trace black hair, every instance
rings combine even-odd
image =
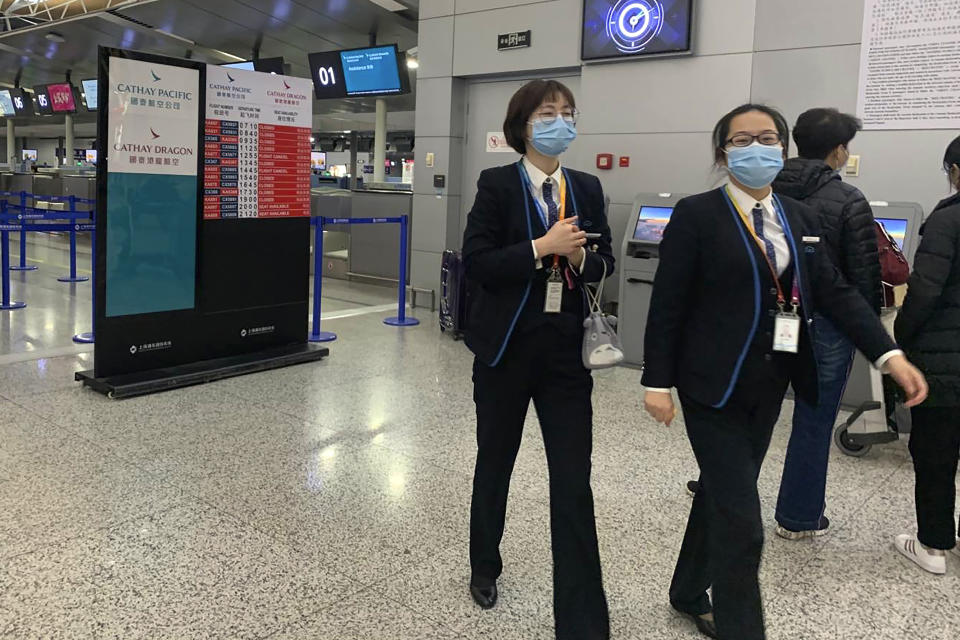
[[[794,128],[793,137],[797,145],[799,155],[804,158],[820,160],[824,160],[839,146],[846,147],[862,127],[861,121],[853,115],[843,113],[834,108],[813,108],[800,115]]]
[[[950,175],[952,166],[958,166],[960,169],[960,135],[947,146],[943,161],[943,169]],[[960,188],[960,185],[952,185],[959,188]]]
[[[773,119],[784,148],[784,157],[787,156],[789,145],[789,126],[784,116],[777,110],[766,105],[749,103],[740,106],[725,114],[716,125],[713,131],[712,137],[714,153],[714,160],[717,166],[724,165],[725,149],[730,132],[730,125],[734,118],[743,114],[756,111],[767,114]]]
[[[556,97],[561,97],[567,100],[572,108],[576,107],[572,91],[564,84],[555,80],[533,80],[524,85],[514,94],[509,103],[503,127],[504,134],[508,144],[521,155],[526,153],[527,124],[533,114],[546,99]]]

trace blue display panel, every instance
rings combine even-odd
[[[97,79],[88,79],[81,81],[82,88],[84,93],[84,102],[88,111],[96,111],[98,106],[98,88]]]
[[[0,90],[0,115],[7,117],[13,116],[16,114],[10,92],[7,90]]]
[[[582,26],[582,47],[581,56],[583,60],[592,60],[649,55],[659,55],[689,53],[691,49],[692,13],[692,0],[584,0],[584,10]]]
[[[639,241],[655,243],[659,243],[662,239],[663,233],[669,221],[674,207],[643,206],[640,211],[636,227],[633,235],[633,239]]]
[[[358,50],[344,51],[340,52],[343,70],[343,75],[348,96],[400,93],[402,88],[398,64],[397,50],[395,46],[384,46]]]
[[[881,223],[887,232],[893,239],[901,250],[903,250],[908,223],[908,221],[904,219],[880,218],[875,219]]]
[[[254,61],[242,61],[244,62],[230,63],[224,64],[219,66],[250,71],[255,71]]]

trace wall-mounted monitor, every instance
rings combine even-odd
[[[311,154],[311,162],[310,160],[312,170],[321,170],[321,171],[326,169],[326,153],[319,151],[312,151]]]
[[[46,88],[51,107],[53,113],[61,113],[66,114],[75,113],[77,109],[74,87],[71,84],[65,83],[48,84]]]
[[[81,82],[83,93],[84,103],[88,111],[96,111],[98,106],[98,82],[96,78],[83,80]]]
[[[34,95],[38,113],[42,115],[51,115],[53,112],[48,91],[46,85],[39,85],[34,87]]]
[[[885,218],[876,218],[877,221],[881,223],[887,232],[897,244],[899,248],[903,251],[905,246],[905,242],[908,225],[908,220],[903,219]]]
[[[585,61],[652,56],[683,55],[692,53],[691,39],[693,19],[693,0],[584,0],[581,36],[581,58]]]
[[[11,95],[9,90],[0,90],[0,116],[9,117],[16,115]]]
[[[406,67],[406,55],[400,53],[396,44],[356,49],[313,53],[308,56],[315,89],[315,95],[319,99],[372,96],[398,95],[410,92],[409,76]]]
[[[244,70],[271,73],[279,75],[284,75],[284,57],[275,57],[273,58],[263,58],[254,60],[231,63],[226,63],[219,66]]]
[[[640,210],[636,226],[633,235],[633,240],[658,244],[662,239],[664,230],[669,222],[674,207],[642,206]]]
[[[22,149],[21,156],[23,161],[27,161],[38,162],[38,149]]]

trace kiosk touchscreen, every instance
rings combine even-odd
[[[634,201],[631,216],[628,222],[618,263],[619,279],[618,326],[624,350],[626,364],[638,366],[643,363],[643,340],[655,273],[659,264],[659,246],[675,205],[685,194],[639,194]]]

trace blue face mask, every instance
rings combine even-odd
[[[759,189],[770,185],[783,168],[783,149],[781,145],[769,146],[756,142],[746,147],[737,147],[727,151],[727,165],[730,172],[741,184],[753,189]]]
[[[568,122],[561,117],[557,117],[554,122],[547,124],[537,120],[533,124],[533,132],[531,143],[536,150],[545,156],[554,157],[558,156],[565,152],[576,137],[577,133],[575,124]]]

